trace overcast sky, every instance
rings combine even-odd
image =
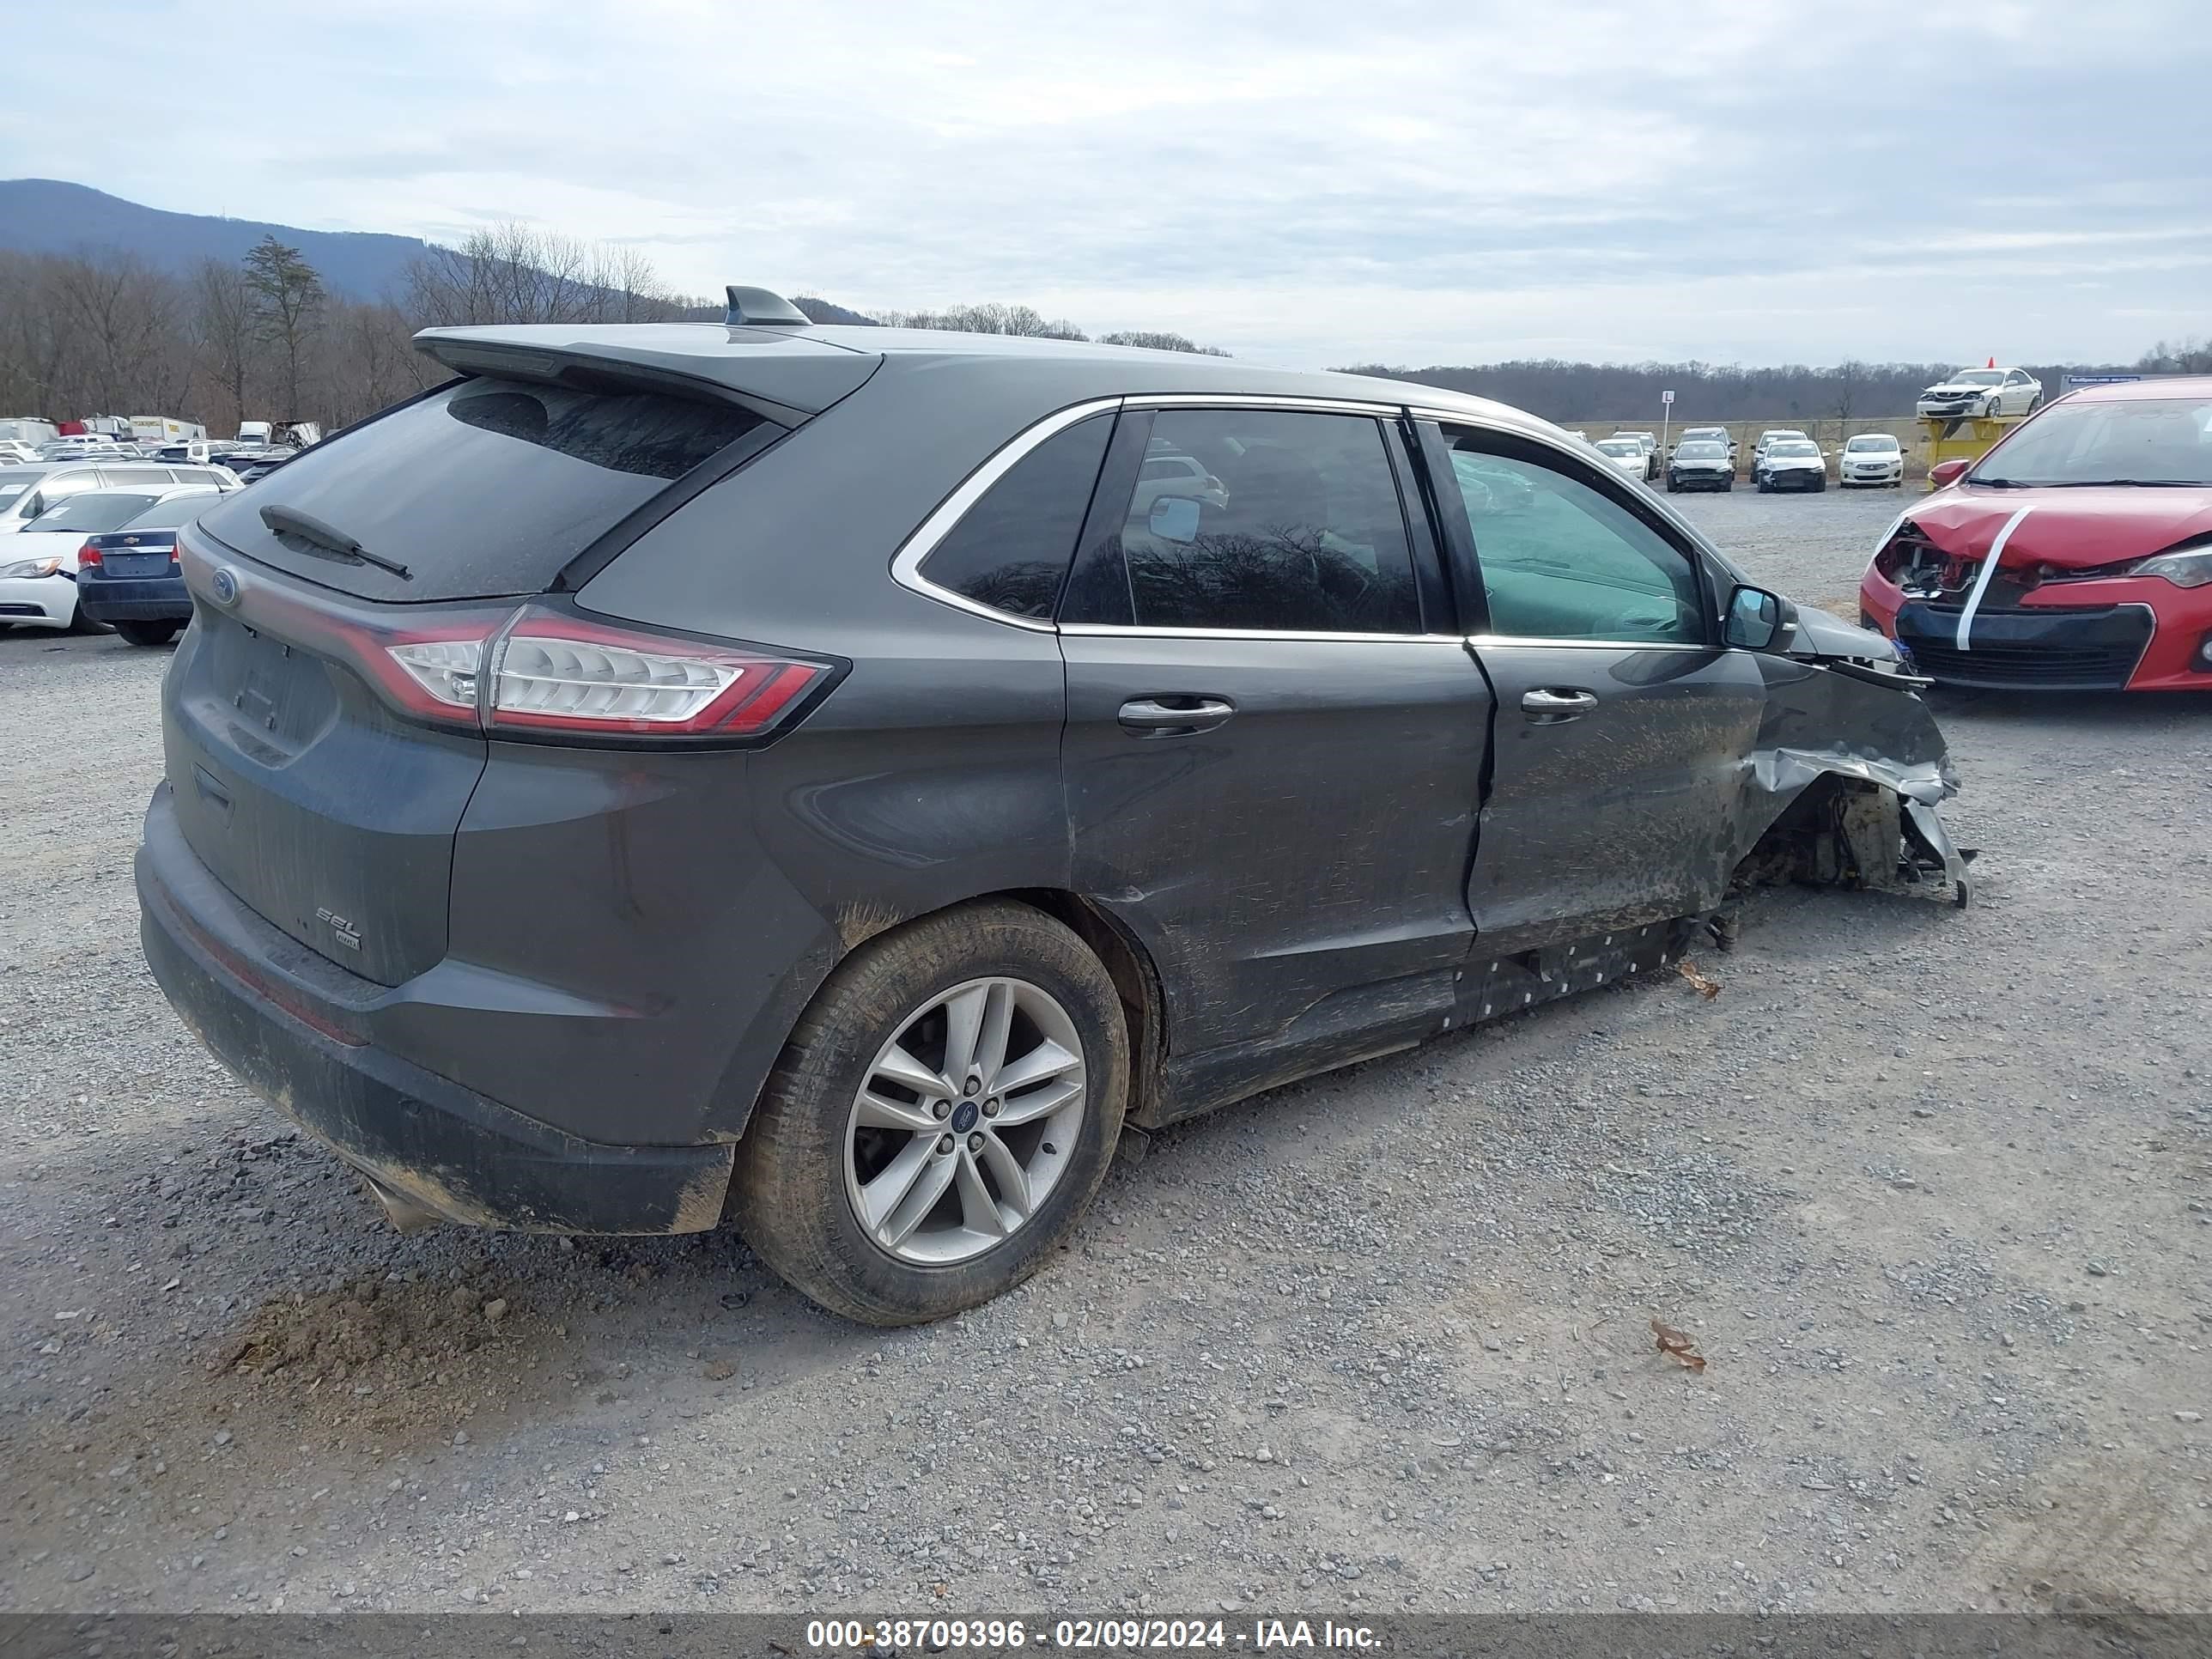
[[[643,248],[672,285],[702,293],[742,280],[867,308],[1019,301],[1091,328],[1169,327],[1263,362],[1438,364],[1534,356],[1737,362],[2130,360],[2157,337],[2212,333],[2212,29],[2203,0],[1659,1],[1619,8],[1540,1],[1060,4],[624,0],[619,4],[386,0],[242,8],[143,3],[26,6],[5,34],[10,94],[0,104],[0,174],[66,178],[161,208],[450,240],[503,217]]]

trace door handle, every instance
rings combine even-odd
[[[1117,717],[1122,727],[1139,735],[1186,735],[1212,730],[1226,722],[1236,712],[1235,704],[1224,698],[1188,695],[1159,695],[1127,700],[1121,705]]]
[[[1520,704],[1530,720],[1540,723],[1561,723],[1574,720],[1596,708],[1600,701],[1591,691],[1577,689],[1537,689],[1524,692]]]

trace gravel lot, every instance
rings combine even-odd
[[[1061,1262],[1003,1302],[935,1328],[884,1335],[816,1314],[726,1237],[615,1243],[386,1231],[351,1178],[216,1069],[171,1015],[139,962],[129,862],[141,806],[161,772],[155,696],[167,652],[23,632],[0,638],[0,783],[9,855],[0,875],[0,1604],[18,1608],[1037,1610],[1966,1609],[2094,1601],[2212,1610],[2212,702],[1942,697],[1966,791],[1949,812],[1959,841],[1982,849],[1977,908],[1798,890],[1759,896],[1711,1002],[1677,978],[1630,984],[1254,1101],[1160,1138],[1140,1168],[1119,1167]],[[1842,611],[1896,495],[1760,496],[1682,498],[1758,575]],[[1696,1375],[1653,1350],[1653,1316],[1692,1333],[1711,1363]]]

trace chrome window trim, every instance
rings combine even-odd
[[[1018,463],[1048,440],[1083,420],[1122,408],[1125,399],[1115,397],[1090,400],[1055,411],[1018,434],[979,465],[916,528],[894,554],[890,568],[894,581],[921,596],[980,617],[1040,633],[1057,633],[1056,623],[992,608],[928,580],[921,574],[920,565],[974,505]]]
[[[1264,394],[1131,394],[1122,400],[1125,407],[1133,409],[1206,408],[1237,408],[1345,414],[1371,418],[1399,418],[1406,407],[1401,402],[1364,402],[1349,399]]]
[[[1463,642],[1471,649],[1517,646],[1551,648],[1583,648],[1621,651],[1680,651],[1717,655],[1740,647],[1677,641],[1633,641],[1573,638],[1481,634],[1464,636]]]
[[[1460,635],[1340,632],[1314,630],[1286,630],[1152,627],[1134,625],[1075,623],[1060,625],[1057,631],[1066,637],[1152,637],[1170,640],[1199,639],[1316,643],[1378,643],[1463,646],[1468,641]]]

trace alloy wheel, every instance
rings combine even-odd
[[[1088,1099],[1082,1047],[1074,1023],[1056,999],[1033,983],[1011,976],[969,980],[935,996],[908,1017],[878,1053],[854,1101],[846,1133],[846,1190],[862,1228],[880,1249],[910,1265],[946,1265],[977,1256],[1010,1238],[1036,1214],[1069,1167]]]

